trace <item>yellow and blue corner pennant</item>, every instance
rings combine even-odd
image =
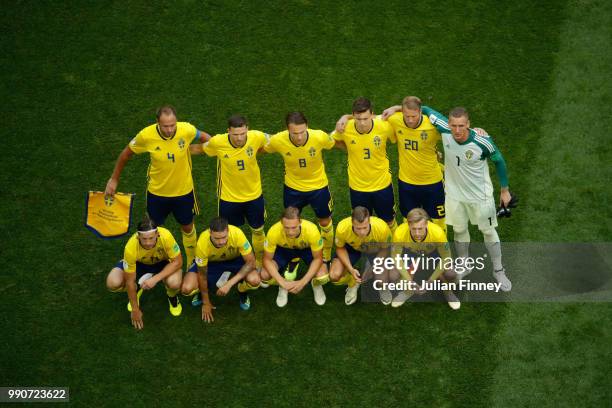
[[[86,215],[85,226],[99,237],[107,239],[120,237],[128,233],[131,221],[133,201],[134,194],[128,193],[117,193],[113,196],[105,196],[105,193],[100,191],[89,191],[86,200]]]

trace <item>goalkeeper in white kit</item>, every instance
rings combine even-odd
[[[500,240],[496,230],[497,224],[495,201],[493,197],[493,187],[490,177],[487,159],[491,160],[495,165],[501,188],[500,197],[500,207],[508,208],[512,198],[509,191],[506,165],[502,155],[489,135],[480,135],[470,128],[469,116],[466,108],[458,107],[450,111],[449,118],[424,105],[422,111],[438,129],[441,134],[444,151],[445,177],[445,191],[446,223],[453,226],[455,244],[458,257],[467,258],[470,239],[468,222],[477,225],[482,234],[494,268],[493,276],[501,285],[502,291],[511,291],[512,283],[506,276],[502,261]],[[465,271],[464,277],[471,271]]]

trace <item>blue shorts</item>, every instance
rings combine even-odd
[[[277,246],[274,254],[273,260],[277,263],[279,271],[283,271],[293,258],[299,258],[305,262],[309,266],[313,259],[312,252],[310,248],[302,249],[291,249]]]
[[[331,216],[333,208],[333,200],[328,186],[312,191],[304,192],[293,189],[285,185],[283,198],[284,200],[284,207],[286,208],[290,206],[296,207],[300,209],[300,212],[306,205],[311,205],[317,218],[327,218]]]
[[[265,222],[265,203],[262,195],[254,200],[243,202],[231,202],[219,199],[218,215],[228,220],[229,224],[236,226],[242,226],[246,220],[250,227],[254,228],[258,228],[263,226]]]
[[[150,273],[154,275],[162,271],[163,269],[169,262],[168,260],[164,260],[152,265],[144,264],[136,261],[136,281],[137,283],[144,274]],[[120,269],[125,271],[124,266],[124,261],[120,259],[115,266]]]
[[[147,191],[147,211],[151,219],[158,225],[163,225],[167,216],[172,212],[177,222],[181,225],[190,225],[193,221],[195,210],[195,200],[193,191],[183,196],[169,197],[158,196]]]
[[[437,219],[445,217],[445,196],[444,185],[442,181],[433,184],[425,185],[416,185],[403,182],[399,180],[398,185],[400,209],[402,216],[406,217],[409,211],[415,208],[423,208],[429,215],[433,219]]]
[[[358,263],[362,256],[365,256],[372,261],[374,257],[374,254],[370,255],[369,254],[365,254],[362,252],[358,250],[347,244],[343,247],[347,250],[350,262],[353,267]],[[334,258],[337,258],[337,255],[335,255]]]
[[[210,288],[217,285],[216,284],[222,273],[226,271],[230,271],[232,276],[236,274],[242,267],[245,263],[243,258],[241,256],[234,259],[226,261],[212,262],[208,262],[208,270],[207,275],[208,279],[208,287]],[[197,265],[194,260],[190,266],[187,272],[191,272],[198,273]]]
[[[395,218],[394,201],[394,196],[393,185],[391,184],[387,187],[378,191],[368,192],[363,192],[350,189],[350,193],[351,207],[354,208],[358,206],[362,206],[367,208],[371,215],[375,215],[387,222],[391,222]]]

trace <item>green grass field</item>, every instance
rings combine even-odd
[[[274,288],[253,293],[251,312],[240,312],[235,294],[218,301],[215,324],[206,326],[184,298],[181,318],[170,317],[161,288],[143,297],[145,329],[138,333],[130,326],[124,295],[105,291],[104,277],[122,254],[125,239],[101,241],[83,227],[85,192],[104,188],[119,152],[140,129],[153,122],[155,107],[168,102],[176,105],[180,117],[213,134],[223,132],[230,113],[244,113],[254,128],[270,132],[282,131],[285,112],[302,109],[313,127],[329,130],[357,96],[369,96],[378,112],[411,93],[443,112],[459,104],[469,108],[473,124],[489,130],[508,161],[511,188],[520,194],[521,204],[511,219],[500,221],[499,234],[503,242],[612,242],[610,141],[612,4],[603,0],[420,2],[265,2],[184,0],[177,2],[17,2],[5,5],[0,21],[2,26],[0,70],[5,150],[0,165],[0,228],[5,266],[0,276],[2,346],[0,386],[69,386],[72,404],[82,406],[259,406],[609,406],[612,396],[609,379],[612,363],[612,306],[608,303],[464,303],[458,313],[439,303],[414,303],[395,310],[375,304],[344,305],[344,289],[327,285],[327,305],[317,308],[308,287],[283,310],[276,308]],[[216,210],[214,159],[195,157],[194,176],[204,212],[195,220],[200,233]],[[279,156],[263,156],[260,162],[270,226],[282,208],[282,164]],[[344,152],[332,151],[325,158],[335,203],[335,222],[350,214]],[[136,192],[135,217],[143,214],[147,157],[131,159],[120,180],[119,191]],[[397,173],[397,155],[391,146],[392,168]],[[168,227],[178,236],[178,226],[171,220]]]

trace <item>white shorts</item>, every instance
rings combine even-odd
[[[498,225],[497,220],[495,202],[492,197],[488,200],[477,203],[464,202],[455,200],[447,195],[445,198],[446,220],[446,224],[454,226],[467,226],[468,222],[477,226],[481,230],[492,227],[494,228]]]

